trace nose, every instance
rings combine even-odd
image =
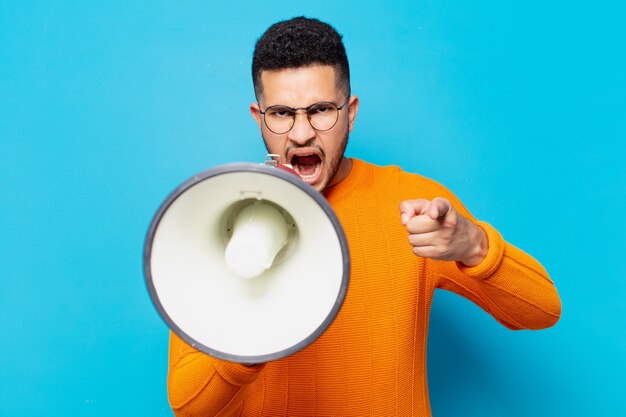
[[[298,144],[303,145],[308,142],[315,137],[316,132],[311,125],[308,119],[307,113],[304,111],[296,111],[294,125],[289,132],[288,136],[289,140]]]

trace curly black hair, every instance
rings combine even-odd
[[[301,16],[273,24],[257,41],[254,50],[252,65],[252,75],[255,92],[257,99],[262,92],[261,72],[265,70],[275,70],[305,67],[315,65],[329,65],[334,67],[337,79],[337,86],[350,95],[350,83],[349,66],[346,52],[342,41],[342,37],[332,26],[317,19]]]

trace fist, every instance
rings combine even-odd
[[[487,238],[484,231],[456,211],[448,199],[442,198],[436,198],[431,201],[423,199],[409,200],[404,201],[400,204],[401,218],[402,223],[406,228],[409,235],[408,239],[416,255],[437,260],[458,261],[467,266],[477,266],[487,254],[488,246]]]

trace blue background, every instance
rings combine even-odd
[[[541,259],[556,283],[563,301],[563,317],[556,327],[542,332],[510,332],[463,298],[444,292],[437,292],[431,323],[428,369],[434,416],[555,416],[626,415],[622,376],[626,370],[625,171],[626,112],[625,11],[620,2],[534,1],[354,1],[308,2],[110,1],[0,1],[0,414],[8,416],[91,416],[132,415],[171,416],[166,397],[167,328],[153,308],[142,280],[142,243],[153,213],[170,191],[193,174],[221,163],[262,160],[265,151],[248,109],[253,96],[249,71],[254,41],[272,22],[302,14],[327,20],[343,34],[351,63],[353,92],[361,98],[361,108],[347,154],[381,164],[396,164],[434,178],[451,188],[477,217],[493,223],[509,241]]]

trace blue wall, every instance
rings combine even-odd
[[[347,153],[380,164],[395,164],[437,179],[451,188],[477,216],[494,224],[509,241],[536,256],[548,268],[563,298],[563,317],[556,327],[542,332],[509,332],[465,299],[441,291],[436,295],[429,342],[429,373],[432,404],[435,416],[555,416],[624,415],[623,385],[626,351],[625,189],[626,97],[623,9],[618,2],[418,1],[245,2],[243,6],[204,1],[91,1],[0,1],[0,414],[10,416],[88,416],[131,415],[170,416],[165,387],[168,330],[149,301],[141,269],[143,239],[150,219],[165,196],[184,179],[211,166],[233,161],[260,161],[265,151],[247,108],[253,99],[249,70],[254,40],[274,21],[305,13],[331,22],[343,33],[352,66],[353,90],[363,104]]]

